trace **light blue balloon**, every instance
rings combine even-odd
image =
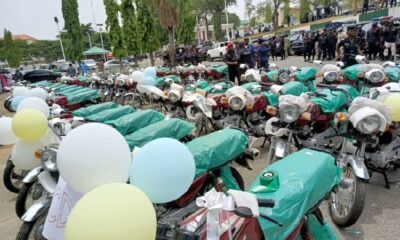
[[[156,78],[157,77],[157,73],[155,68],[153,67],[147,67],[144,71],[144,75],[145,77],[149,77]]]
[[[130,173],[130,183],[145,192],[153,203],[166,203],[177,199],[185,193],[189,188],[194,179],[195,173],[195,164],[193,156],[187,147],[177,140],[169,138],[161,138],[152,141],[145,145],[138,152],[132,161]]]
[[[26,98],[28,97],[25,96],[16,96],[15,98],[14,96],[11,102],[11,106],[14,111],[17,111],[18,105]]]
[[[152,77],[150,77],[146,76],[143,81],[142,84],[148,86],[155,86],[155,79]]]

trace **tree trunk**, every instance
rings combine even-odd
[[[209,31],[209,27],[208,24],[209,26],[207,15],[207,13],[205,13],[205,18],[206,32],[206,37],[207,41],[210,41]]]
[[[356,16],[357,14],[357,9],[358,11],[357,6],[357,0],[353,0],[353,5],[352,3],[353,7],[353,15]]]
[[[153,52],[151,52],[149,53],[151,64],[151,66],[155,66],[155,61]]]
[[[169,46],[170,64],[171,66],[175,66],[175,62],[176,58],[175,53],[175,45],[173,33],[173,27],[168,27],[168,32]]]
[[[273,18],[274,31],[275,30],[278,28],[279,16],[278,10],[276,6],[274,9]]]

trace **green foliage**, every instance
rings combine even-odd
[[[128,55],[135,55],[139,53],[140,53],[138,45],[138,38],[136,29],[137,27],[136,25],[135,8],[133,5],[133,0],[122,0],[120,10],[121,8],[121,15],[123,24],[122,27],[122,35],[124,47]]]
[[[255,16],[254,18],[253,16],[250,20],[250,25],[251,27],[255,27],[257,23],[256,20]]]
[[[310,6],[308,1],[306,0],[300,0],[300,18],[303,18],[307,12],[308,13],[310,10]]]
[[[10,67],[18,67],[20,66],[21,58],[21,53],[20,49],[15,46],[15,41],[13,41],[11,32],[5,29],[4,31],[4,35],[3,46],[1,50],[1,55],[5,56],[5,59]]]
[[[88,35],[87,34],[91,35],[92,34],[95,32],[92,26],[92,23],[89,23],[85,24],[81,24],[80,26],[82,34],[84,37]]]
[[[285,19],[286,22],[287,15],[288,17],[290,14],[290,7],[289,3],[290,5],[290,0],[284,0],[284,8],[283,15]]]
[[[80,60],[82,57],[83,48],[82,47],[82,36],[80,22],[79,24],[78,5],[77,0],[62,0],[62,12],[65,24],[64,28],[65,28],[67,32],[67,36],[64,40],[66,47],[65,52],[67,57],[71,60]]]
[[[112,52],[113,56],[120,59],[125,56],[125,51],[123,42],[123,38],[118,16],[119,9],[119,5],[113,0],[103,0],[105,7],[107,17],[106,20],[106,28],[109,32],[110,41],[112,48]]]
[[[241,21],[238,15],[237,14],[228,12],[228,23],[231,24],[233,23],[233,28],[236,29],[239,27],[240,27],[240,21]],[[225,13],[224,11],[223,16],[222,23],[225,24],[226,24],[226,18]],[[213,18],[211,20],[213,23]]]
[[[224,37],[224,33],[222,31],[222,26],[221,28],[222,20],[222,12],[215,12],[212,19],[214,32],[216,42],[217,41],[222,41]]]
[[[265,17],[265,22],[269,23],[272,22],[272,10],[271,3],[267,3],[265,8],[265,12],[264,19]]]
[[[181,1],[181,2],[179,6],[179,23],[176,29],[177,39],[178,43],[188,44],[193,42],[194,40],[195,34],[194,30],[196,25],[196,17],[191,10],[190,2],[188,1]]]
[[[212,14],[212,21],[214,28],[215,38],[218,42],[224,38],[225,34],[226,33],[222,32],[221,23],[226,22],[226,21],[227,20],[223,21],[224,16],[223,18],[225,7],[225,0],[206,0],[202,1],[198,1],[200,5],[201,4],[202,4],[204,8],[203,7],[204,12],[208,14]],[[227,7],[228,6],[230,6],[236,3],[236,0],[226,0]]]
[[[152,53],[158,49],[161,45],[159,39],[161,27],[159,21],[159,19],[155,18],[155,12],[151,10],[150,5],[146,4],[145,0],[136,0],[137,10],[136,18],[138,46],[141,51],[147,53]]]

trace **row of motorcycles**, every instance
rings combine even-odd
[[[366,194],[366,185],[374,172],[382,174],[389,189],[386,172],[399,166],[398,157],[400,146],[397,123],[390,109],[383,103],[386,97],[399,91],[400,69],[395,63],[387,62],[381,65],[365,63],[361,58],[360,64],[342,69],[341,63],[324,65],[319,72],[313,67],[279,69],[272,65],[269,71],[249,69],[243,66],[242,84],[238,87],[226,80],[226,66],[207,67],[202,65],[182,67],[175,69],[159,68],[157,72],[158,77],[154,86],[139,85],[131,76],[119,74],[114,76],[94,75],[89,79],[89,87],[100,90],[103,103],[90,106],[70,112],[53,105],[49,126],[53,133],[53,143],[38,151],[37,156],[42,160],[42,166],[27,172],[16,172],[9,160],[4,178],[22,181],[21,186],[16,183],[8,190],[19,192],[16,204],[17,215],[24,221],[17,239],[42,239],[43,227],[58,180],[57,159],[57,145],[71,129],[94,120],[108,124],[120,130],[133,150],[158,137],[173,137],[185,143],[194,156],[196,164],[196,177],[188,192],[174,202],[156,206],[158,222],[157,239],[336,239],[335,233],[323,217],[319,207],[323,200],[328,200],[331,219],[338,227],[349,227],[357,221],[363,211]],[[262,148],[269,141],[269,150],[264,169],[245,192],[243,180],[238,171],[231,165],[233,161],[251,170],[251,161],[259,157],[259,150],[253,147],[256,138],[263,138]],[[129,107],[133,109],[121,116],[121,112]],[[225,207],[226,199],[235,203]],[[162,118],[155,116],[162,113]]]

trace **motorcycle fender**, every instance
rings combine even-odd
[[[38,167],[36,168],[35,168],[30,171],[29,172],[24,178],[22,181],[24,183],[29,183],[33,182],[36,178],[41,172],[42,171],[42,167]]]
[[[128,93],[123,96],[125,97],[130,96],[134,96],[134,93],[130,92],[132,93]]]
[[[24,222],[31,222],[35,220],[44,212],[48,209],[49,209],[52,199],[50,198],[45,194],[30,207],[21,218]]]
[[[43,171],[39,174],[38,179],[40,183],[46,191],[50,193],[52,195],[55,191],[57,184],[57,179],[54,179],[51,175],[49,171]]]
[[[345,154],[341,156],[340,160],[340,164],[341,166],[345,166],[349,164],[353,169],[356,176],[360,178],[365,180],[369,180],[370,178],[367,167],[365,165],[363,159],[356,156],[351,155],[347,154]]]
[[[275,148],[275,153],[276,157],[282,158],[285,157],[286,151],[287,143],[285,143],[285,142],[281,140],[277,140]]]

